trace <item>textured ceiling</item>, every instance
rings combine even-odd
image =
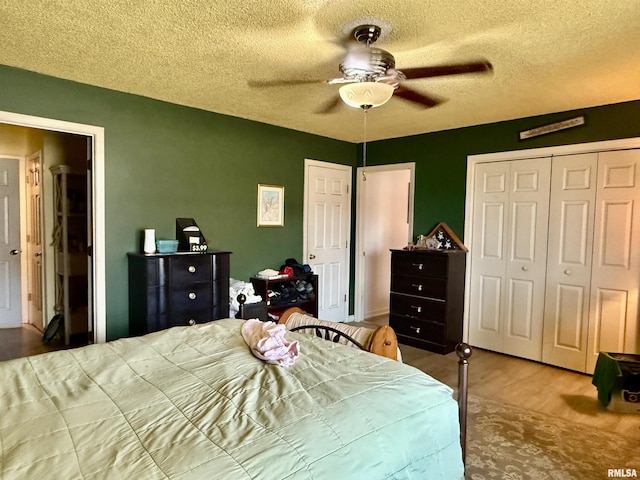
[[[353,142],[361,142],[364,137],[363,111],[342,105],[331,114],[315,113],[337,94],[338,86],[321,83],[280,87],[251,87],[249,81],[328,79],[339,76],[338,65],[344,53],[341,42],[356,24],[372,22],[383,26],[383,35],[375,45],[394,54],[398,69],[487,58],[494,65],[493,75],[476,74],[406,81],[407,87],[448,100],[429,110],[397,97],[367,114],[366,140],[390,138],[638,99],[640,99],[640,2],[636,0],[473,0],[157,0],[0,0],[0,63],[66,79]]]

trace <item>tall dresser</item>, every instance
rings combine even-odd
[[[464,294],[465,253],[460,251],[417,250],[392,250],[391,263],[390,324],[395,331],[400,342],[438,353],[445,354],[451,352],[462,339]]]
[[[148,254],[128,253],[129,271],[129,327],[131,335],[140,335],[174,326],[189,325],[229,317],[229,290],[230,252],[222,251],[210,251],[206,253]]]

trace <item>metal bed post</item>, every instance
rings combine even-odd
[[[463,463],[466,463],[466,442],[467,420],[467,402],[468,380],[468,359],[472,353],[471,347],[465,343],[459,343],[456,347],[456,353],[459,357],[458,368],[458,397],[459,411],[460,433],[460,439],[462,450],[462,455]]]

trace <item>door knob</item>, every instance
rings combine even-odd
[[[309,257],[309,259],[313,260],[314,259],[317,257],[313,254],[310,254]]]
[[[14,249],[9,252],[11,256],[12,255],[18,255],[19,251],[15,249]]]
[[[564,274],[567,275],[571,275],[571,271],[570,269],[566,269],[565,271],[564,269]]]
[[[35,257],[39,257],[43,254],[40,252],[38,252],[34,254]]]
[[[521,267],[522,271],[528,271],[528,267],[527,266],[523,266]]]

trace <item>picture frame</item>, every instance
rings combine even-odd
[[[284,186],[262,184],[258,184],[257,197],[257,227],[284,227]]]

